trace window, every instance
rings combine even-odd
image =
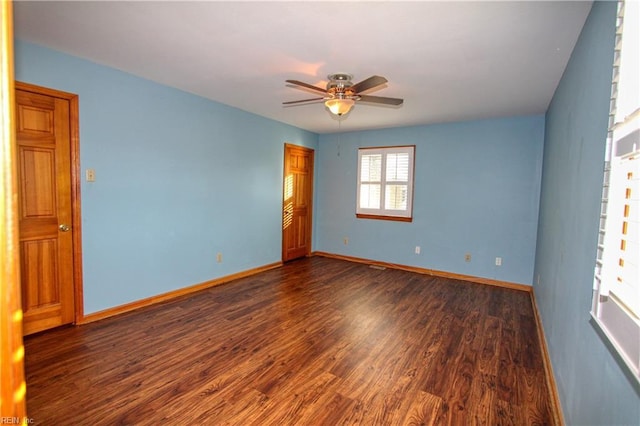
[[[412,194],[413,190],[414,146],[398,146],[400,147],[364,148],[358,150],[358,175],[356,216],[362,218],[385,219],[389,220],[412,221]]]
[[[639,53],[640,2],[619,2],[612,88],[609,134],[607,144],[598,251],[595,272],[592,318],[635,378],[640,381],[640,265],[640,114]]]

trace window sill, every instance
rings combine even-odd
[[[388,220],[388,221],[411,222],[412,222],[412,217],[389,216],[384,215],[380,215],[364,214],[356,213],[356,217],[362,219]]]
[[[614,299],[611,298],[601,306],[599,314],[591,313],[591,323],[620,366],[625,374],[636,389],[640,392],[640,374],[638,360],[640,356],[637,338],[637,334],[640,329],[638,323],[624,313],[622,309]]]

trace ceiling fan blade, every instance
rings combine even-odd
[[[376,103],[390,105],[400,105],[403,103],[403,99],[397,98],[384,97],[367,95],[359,95],[360,101],[365,102]]]
[[[353,85],[351,89],[357,93],[363,92],[365,91],[384,84],[388,81],[386,78],[379,76],[374,75],[374,76],[368,78],[360,82]]]
[[[322,88],[306,83],[296,80],[286,80],[286,82],[292,84],[300,86],[319,92],[323,93],[327,93],[326,89]]]
[[[283,102],[283,105],[297,104],[300,103],[311,102],[324,100],[326,98],[321,97],[319,98],[315,98],[300,100]]]

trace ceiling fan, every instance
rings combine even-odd
[[[367,95],[361,93],[380,86],[388,82],[387,78],[375,75],[355,84],[351,81],[354,76],[344,73],[336,73],[328,76],[329,81],[327,84],[326,89],[296,80],[286,80],[286,82],[312,90],[316,92],[322,93],[322,97],[293,101],[283,102],[283,105],[290,105],[324,100],[326,105],[333,114],[340,116],[349,112],[356,101],[389,105],[401,105],[404,99]]]

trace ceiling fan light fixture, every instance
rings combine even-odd
[[[325,106],[329,109],[332,114],[340,116],[345,114],[349,112],[355,103],[354,99],[341,99],[330,99],[325,102]]]

